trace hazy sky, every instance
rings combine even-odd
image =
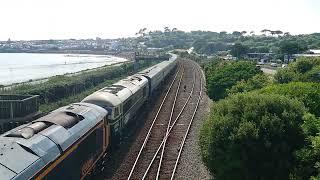
[[[186,31],[195,30],[201,30],[220,31],[225,30],[229,32],[236,30],[240,31],[244,30],[249,31],[253,30],[257,32],[265,28],[276,30],[288,31],[294,34],[320,32],[320,0],[0,0],[0,40],[7,40],[9,37],[14,40],[41,39],[82,38],[93,38],[97,37],[106,38],[113,38],[127,36],[132,36],[141,28],[145,27],[150,30],[161,29],[166,26],[173,27]]]

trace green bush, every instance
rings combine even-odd
[[[274,76],[275,80],[279,83],[281,84],[286,83],[288,83],[296,80],[297,79],[296,76],[297,76],[296,73],[291,70],[287,68],[283,68],[285,69],[281,69],[277,71],[277,72]]]
[[[275,80],[279,83],[288,83],[293,81],[310,82],[320,82],[320,58],[318,57],[306,57],[302,58],[299,58],[296,62],[292,63],[286,68],[278,70],[276,74],[275,75]]]
[[[253,93],[241,93],[229,97],[214,104],[209,117],[202,127],[200,135],[200,145],[202,157],[205,164],[216,179],[233,180],[249,179],[276,180],[288,179],[290,172],[295,164],[294,152],[304,146],[304,134],[301,125],[303,122],[303,116],[306,110],[301,102],[278,95],[269,95]]]
[[[267,75],[263,74],[258,74],[254,76],[246,81],[244,80],[239,81],[233,86],[228,90],[227,90],[229,94],[234,94],[244,92],[248,92],[254,90],[260,89],[272,83],[272,82]]]
[[[306,136],[305,143],[306,141],[306,145],[302,148],[295,152],[295,155],[297,160],[297,164],[293,170],[292,171],[290,179],[294,180],[315,179],[319,179],[320,177],[320,134],[319,136],[320,128],[320,119],[317,119],[314,115],[310,114],[306,114],[303,119],[304,119],[304,124],[303,122],[302,128]]]
[[[320,83],[320,66],[317,66],[315,67],[311,70],[306,73],[305,73],[304,77],[305,75],[304,79],[308,81]]]
[[[278,94],[287,96],[291,98],[296,98],[300,101],[304,103],[304,105],[308,108],[310,113],[314,114],[319,117],[320,115],[320,84],[318,83],[302,82],[290,82],[292,83],[285,84],[281,84],[268,86],[260,90],[258,90],[259,93],[270,94]]]
[[[246,80],[252,77],[257,74],[262,73],[261,70],[257,69],[254,63],[244,61],[240,61],[236,62],[232,62],[226,63],[226,62],[218,64],[214,64],[208,67],[206,67],[206,73],[208,88],[208,96],[214,100],[218,100],[223,98],[227,96],[227,89],[231,88],[234,85],[239,81],[244,80]]]

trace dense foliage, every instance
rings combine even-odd
[[[275,74],[275,78],[278,83],[287,83],[292,81],[313,82],[320,82],[320,58],[318,57],[309,57],[307,58],[299,58],[296,62],[292,63],[286,68],[280,70]]]
[[[248,47],[243,45],[240,43],[235,43],[231,48],[230,54],[235,57],[240,58],[247,54],[249,50],[249,48]]]
[[[215,103],[212,108],[209,117],[204,124],[201,131],[200,143],[203,160],[216,179],[270,179],[313,180],[320,179],[320,80],[320,58],[309,57],[307,58],[300,58],[285,68],[278,70],[273,79],[263,74],[258,73],[246,78],[240,79],[234,73],[233,68],[225,68],[229,65],[235,64],[225,61],[214,61],[205,68],[207,79],[209,95],[214,101],[226,97],[222,90],[226,90],[229,96]],[[248,70],[241,66],[236,72],[246,75]],[[226,87],[232,83],[232,87]]]
[[[304,135],[301,126],[303,123],[303,116],[306,111],[302,103],[296,100],[289,99],[283,96],[277,95],[265,95],[253,93],[246,94],[239,94],[229,97],[214,104],[211,110],[210,116],[203,126],[201,132],[200,143],[202,156],[206,165],[217,179],[228,179],[232,180],[237,179],[262,179],[266,180],[271,179],[288,179],[291,169],[296,165],[294,152],[303,147],[304,143]]]
[[[308,109],[310,113],[314,114],[319,117],[320,117],[320,83],[311,83],[295,82],[291,82],[293,83],[283,84],[277,84],[269,86],[266,87],[258,91],[259,93],[272,94],[278,94],[287,96],[291,98],[295,98],[304,103],[304,104]]]
[[[247,80],[243,80],[239,81],[233,86],[228,90],[229,95],[230,94],[234,94],[244,92],[248,92],[254,90],[260,89],[266,86],[271,84],[272,82],[268,76],[264,74],[258,74]]]
[[[295,157],[297,161],[296,165],[292,170],[290,179],[295,180],[305,180],[303,179],[318,180],[320,177],[320,134],[319,136],[320,130],[320,119],[311,114],[306,114],[304,117],[304,122],[301,126],[303,130],[306,137],[305,140],[305,146],[295,152]]]
[[[239,81],[242,80],[246,80],[262,72],[258,69],[257,69],[254,63],[252,63],[244,61],[238,61],[234,62],[230,62],[212,63],[206,67],[205,72],[206,70],[206,75],[208,87],[208,96],[214,100],[218,100],[227,96],[227,89],[231,88],[234,85]]]
[[[197,53],[210,55],[215,54],[221,51],[229,51],[233,49],[235,44],[241,44],[247,52],[267,53],[271,52],[279,55],[278,58],[283,58],[284,54],[291,54],[303,52],[308,49],[320,49],[320,33],[300,35],[290,35],[288,32],[284,33],[280,31],[270,31],[272,30],[263,31],[264,34],[258,35],[252,31],[250,32],[242,31],[243,32],[235,31],[231,33],[224,32],[197,31],[185,32],[175,28],[171,29],[165,27],[164,31],[149,31],[148,33],[146,28],[141,29],[138,34],[141,34],[137,39],[138,41],[148,47],[169,49],[180,48],[188,48],[193,47]]]

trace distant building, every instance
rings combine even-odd
[[[275,54],[273,53],[247,53],[247,57],[250,59],[255,60],[258,62],[262,62],[265,63],[270,62],[271,59],[273,59]]]
[[[301,57],[320,57],[320,50],[308,50],[306,53],[302,54],[294,54],[293,56],[294,58]]]
[[[319,54],[320,56],[320,49],[314,49],[312,50],[308,50],[313,54]]]

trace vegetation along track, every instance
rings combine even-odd
[[[127,162],[128,164],[124,166],[120,177],[116,178],[123,179],[168,179],[173,178],[183,147],[184,143],[196,112],[201,98],[203,78],[197,65],[193,62],[188,60],[181,61],[181,66],[169,88],[159,108],[153,111],[157,111],[147,132],[143,137],[138,137],[137,141],[141,145],[134,147],[139,149],[135,150],[130,156],[134,156],[135,161]]]

